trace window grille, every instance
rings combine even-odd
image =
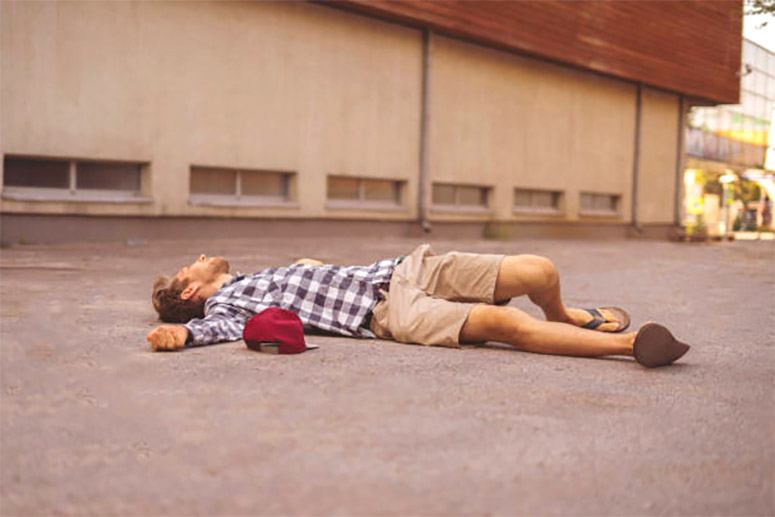
[[[484,210],[489,207],[491,187],[443,183],[434,183],[432,187],[432,203],[434,208],[449,209],[477,209]]]
[[[141,184],[143,171],[147,164],[140,162],[130,162],[38,157],[20,156],[4,156],[3,197],[13,199],[51,201],[107,201],[142,200]]]
[[[381,179],[333,175],[329,175],[327,179],[327,207],[335,208],[403,208],[402,198],[405,181],[401,180]]]
[[[618,215],[620,206],[621,196],[616,194],[581,192],[580,214],[585,215]]]
[[[513,207],[515,211],[550,213],[558,213],[563,211],[562,205],[563,195],[562,191],[551,190],[531,189],[515,188]]]
[[[251,206],[274,205],[285,205],[292,204],[294,196],[293,192],[295,180],[295,173],[286,171],[255,170],[192,166],[190,172],[190,199],[191,204],[228,206],[237,205]]]

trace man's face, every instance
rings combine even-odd
[[[178,280],[203,285],[210,284],[222,275],[229,272],[229,263],[222,257],[208,257],[204,255],[200,255],[193,263],[180,269],[175,276]]]

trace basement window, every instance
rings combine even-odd
[[[551,190],[531,189],[515,188],[514,193],[513,211],[517,213],[532,213],[555,214],[562,213],[563,209],[562,207],[563,193],[560,191]]]
[[[295,173],[286,171],[271,171],[192,166],[190,170],[190,190],[189,203],[196,205],[227,206],[297,206],[294,202]]]
[[[432,187],[432,204],[434,209],[439,210],[468,211],[488,211],[489,205],[491,187],[441,183],[434,183]]]
[[[403,209],[402,196],[404,181],[398,180],[329,175],[327,179],[327,208],[353,208],[358,209],[363,208],[370,209]]]
[[[142,174],[147,164],[138,162],[105,161],[16,156],[5,156],[3,174],[3,197],[7,199],[48,201],[149,202],[141,193]]]
[[[617,194],[598,193],[582,192],[580,200],[580,215],[601,215],[605,216],[618,215],[620,207],[621,196]]]

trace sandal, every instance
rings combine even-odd
[[[618,323],[618,326],[612,330],[600,330],[606,332],[621,332],[627,329],[630,324],[630,316],[624,309],[617,307],[601,307],[597,308],[586,308],[582,309],[591,315],[593,319],[581,327],[592,330],[597,330],[603,323]],[[604,310],[614,314],[617,319],[608,319],[599,311]]]
[[[683,356],[690,348],[690,346],[677,340],[666,327],[655,323],[646,323],[638,332],[635,338],[633,350],[633,354],[637,362],[646,367],[652,368],[670,364]]]

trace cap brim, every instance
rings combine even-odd
[[[248,348],[252,350],[265,353],[276,354],[280,354],[280,343],[276,342],[245,342]],[[319,345],[305,343],[306,347],[304,351],[318,349]]]

